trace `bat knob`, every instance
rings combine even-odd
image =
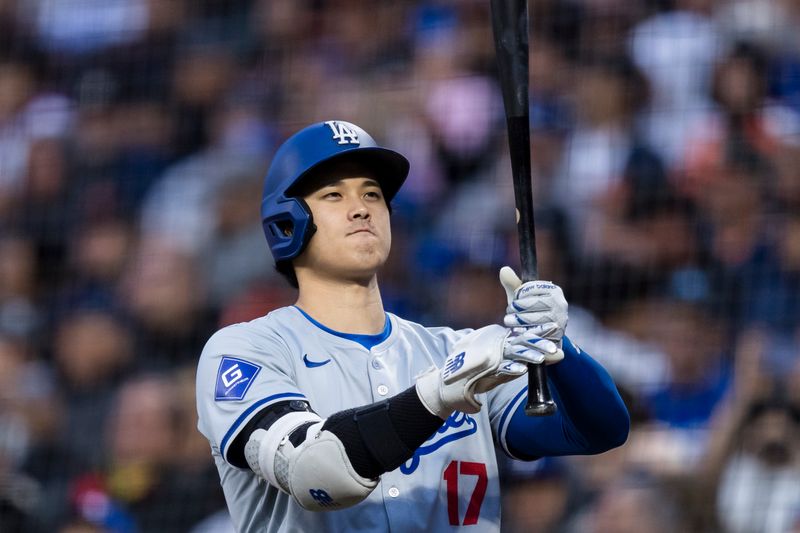
[[[525,408],[525,414],[528,416],[549,416],[553,414],[557,411],[557,406],[553,400],[550,392],[545,372],[545,368],[543,364],[528,364],[528,377],[529,381],[528,398]]]
[[[526,416],[534,416],[536,417],[549,416],[553,414],[557,411],[557,407],[554,401],[550,400],[545,402],[537,403],[527,403],[524,409]]]

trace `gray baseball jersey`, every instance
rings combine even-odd
[[[428,328],[387,313],[386,329],[375,345],[364,342],[364,336],[339,334],[314,321],[297,307],[284,307],[251,322],[229,326],[217,332],[207,343],[199,361],[196,389],[200,431],[208,438],[231,515],[238,531],[290,532],[301,531],[424,531],[428,532],[449,531],[467,525],[477,525],[475,531],[498,531],[500,522],[500,495],[495,450],[495,441],[506,451],[505,430],[515,408],[525,399],[526,379],[518,379],[481,396],[485,407],[475,416],[456,412],[401,467],[382,475],[379,484],[366,500],[351,508],[326,512],[310,512],[298,506],[290,496],[267,484],[251,471],[229,465],[226,455],[235,436],[257,412],[278,401],[305,399],[322,418],[343,410],[384,400],[414,385],[415,377],[432,365],[441,366],[454,342],[471,330],[454,331],[448,328]]]

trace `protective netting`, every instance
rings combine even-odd
[[[222,494],[207,443],[195,429],[194,368],[203,343],[219,326],[250,319],[293,301],[294,293],[274,270],[258,217],[261,181],[270,156],[285,137],[307,123],[336,118],[356,123],[411,160],[411,175],[394,202],[392,258],[379,277],[387,310],[428,325],[479,326],[499,320],[505,304],[496,269],[518,261],[510,171],[487,0],[0,0],[0,531],[229,531]],[[635,423],[627,445],[601,456],[507,465],[503,527],[509,531],[695,531],[800,532],[800,31],[800,6],[789,0],[531,0],[531,140],[541,276],[562,285],[571,304],[568,335],[609,369],[627,400]]]

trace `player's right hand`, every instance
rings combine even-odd
[[[559,350],[556,344],[537,335],[532,331],[515,332],[498,325],[491,325],[474,331],[457,342],[441,368],[432,367],[416,379],[416,388],[420,399],[430,412],[445,420],[455,410],[467,413],[477,413],[482,405],[476,394],[486,392],[501,384],[517,378],[527,371],[527,363],[541,363]]]

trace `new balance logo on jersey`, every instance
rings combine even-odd
[[[314,500],[322,507],[335,507],[339,506],[324,489],[310,489],[309,493]]]
[[[441,377],[444,379],[448,377],[453,373],[460,369],[464,363],[465,352],[462,352],[456,355],[448,357],[446,361],[444,371]]]
[[[246,393],[259,371],[261,367],[252,363],[233,357],[227,356],[223,357],[218,370],[215,389],[215,401],[224,401],[239,400],[243,399]]]
[[[358,136],[358,132],[346,123],[337,121],[326,121],[325,124],[329,126],[332,131],[334,140],[338,141],[338,144],[361,144]]]

